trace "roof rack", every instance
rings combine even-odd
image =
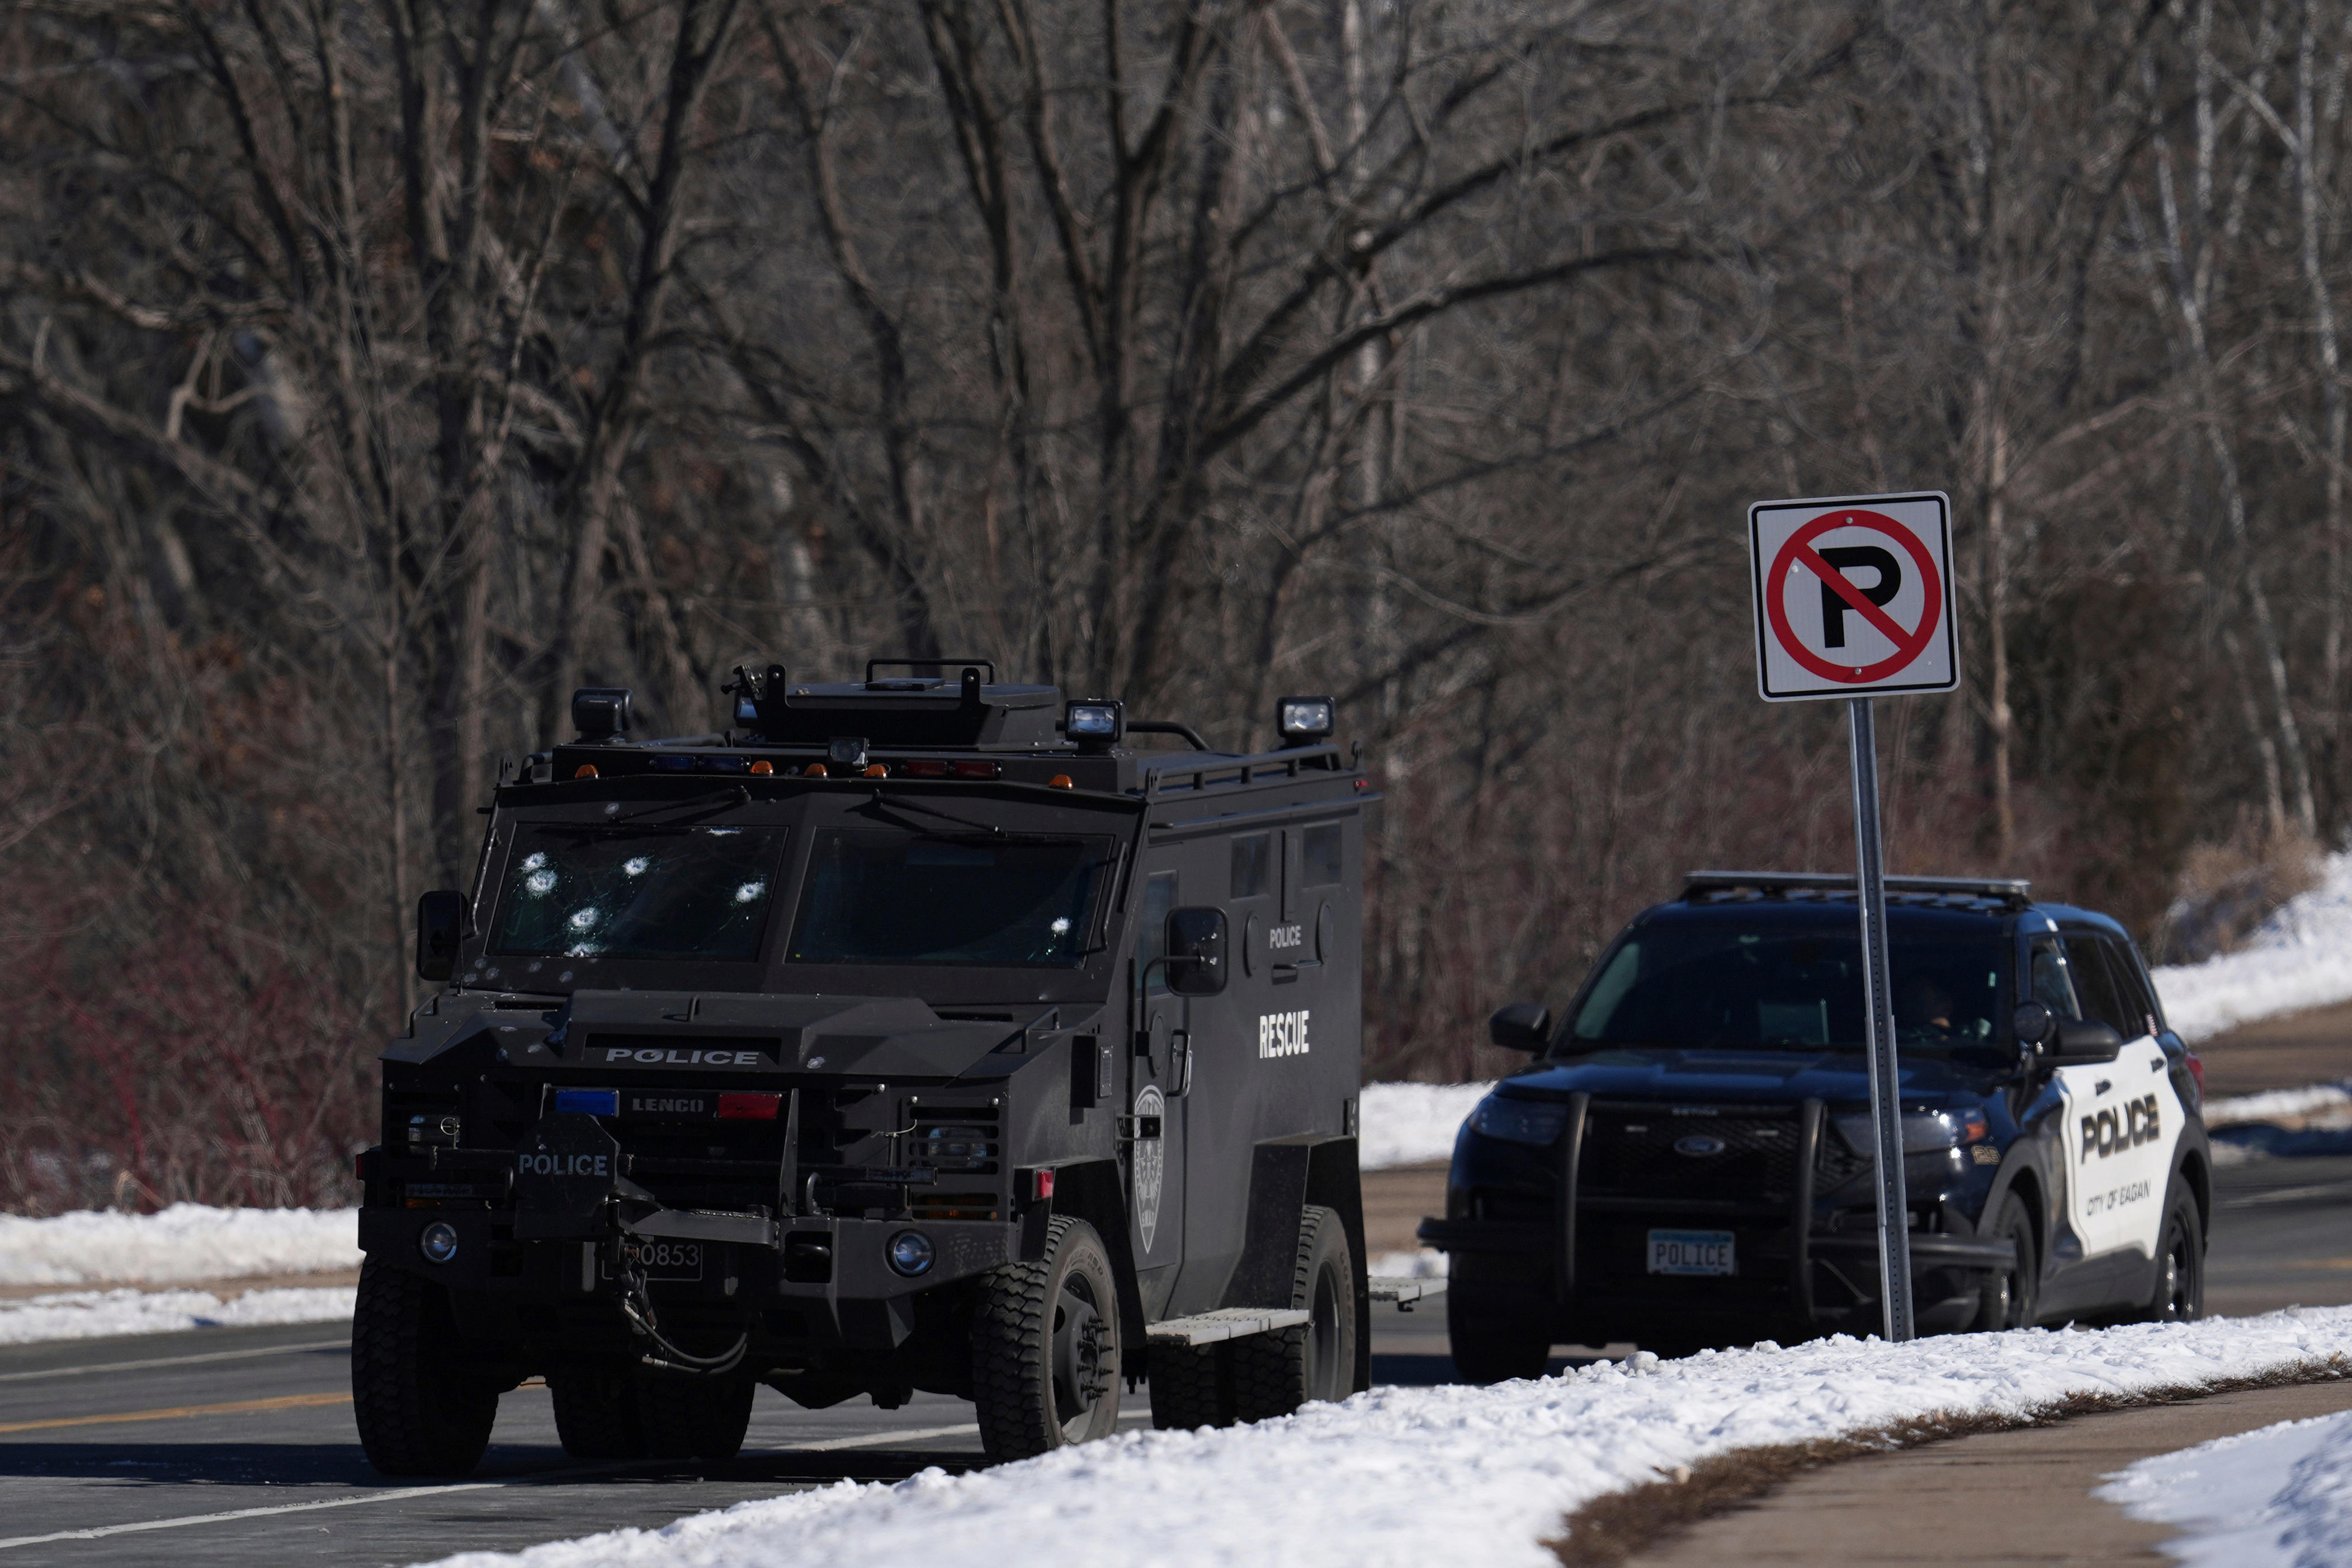
[[[1783,896],[1793,891],[1851,892],[1858,883],[1852,873],[1704,870],[1689,872],[1685,876],[1684,897],[1687,900],[1716,893],[1749,891],[1769,897]],[[2011,907],[2022,908],[2031,903],[2030,880],[2023,879],[1910,876],[1886,876],[1884,884],[1889,892],[1937,897],[1991,900]]]

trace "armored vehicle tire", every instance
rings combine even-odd
[[[2202,1317],[2205,1249],[2200,1215],[2192,1194],[2176,1181],[2168,1190],[2165,1222],[2161,1231],[2151,1299],[2137,1316],[2142,1321],[2190,1321]]]
[[[1150,1350],[1149,1387],[1153,1424],[1157,1429],[1190,1430],[1203,1426],[1231,1426],[1238,1419],[1234,1394],[1231,1343],[1192,1346],[1157,1345]]]
[[[1445,1300],[1449,1342],[1456,1372],[1465,1381],[1483,1384],[1543,1376],[1548,1366],[1551,1339],[1549,1300],[1541,1289],[1493,1266],[1517,1262],[1474,1253],[1458,1253],[1453,1256]]]
[[[1992,1226],[1985,1233],[1989,1237],[2009,1243],[2015,1260],[2011,1268],[1989,1280],[1981,1289],[1979,1312],[1969,1331],[1993,1331],[2032,1325],[2037,1314],[2039,1273],[2035,1235],[2027,1205],[2013,1192],[2004,1198]]]
[[[984,1451],[992,1461],[1012,1460],[1109,1436],[1118,1423],[1122,1349],[1116,1283],[1107,1250],[1092,1226],[1074,1216],[1052,1219],[1042,1260],[1003,1265],[979,1276],[971,1330],[973,1395]]]
[[[465,1475],[476,1467],[487,1446],[497,1411],[498,1392],[465,1363],[446,1291],[429,1280],[390,1268],[371,1257],[362,1267],[353,1319],[352,1361],[354,1415],[366,1458],[380,1473],[394,1477]]]
[[[1290,1414],[1307,1402],[1343,1400],[1353,1392],[1358,1332],[1354,1264],[1343,1220],[1332,1208],[1309,1205],[1302,1213],[1289,1306],[1310,1313],[1307,1323],[1232,1341],[1235,1414],[1244,1422]]]
[[[645,1435],[645,1454],[655,1458],[692,1458],[715,1464],[730,1460],[740,1452],[745,1436],[756,1384],[740,1376],[702,1376],[651,1369],[639,1372],[635,1378],[635,1400]]]
[[[551,1373],[548,1378],[555,1424],[565,1454],[580,1459],[626,1459],[646,1457],[648,1444],[636,1394],[635,1381],[625,1367],[566,1369]]]

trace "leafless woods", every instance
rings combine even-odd
[[[1377,856],[1376,1071],[1478,1070],[1477,1018],[1505,998],[1565,994],[1600,940],[1689,865],[1845,865],[1843,742],[1829,712],[1764,709],[1751,689],[1740,508],[1759,497],[1937,486],[1953,492],[1964,555],[1966,696],[1895,705],[1886,721],[1895,864],[2032,873],[2157,930],[2191,852],[2263,866],[2347,816],[2345,545],[2347,14],[2303,0],[2053,5],[1342,0],[18,0],[0,20],[0,813],[8,1023],[0,1026],[0,1202],[330,1197],[362,1122],[370,1047],[403,1002],[401,927],[416,891],[467,878],[476,810],[501,762],[541,746],[583,679],[635,686],[658,725],[707,728],[725,670],[751,657],[833,676],[871,655],[961,653],[1258,744],[1282,690],[1330,689],[1387,784]]]

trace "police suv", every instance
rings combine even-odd
[[[1878,1329],[1880,1292],[1861,948],[1853,878],[1811,874],[1693,873],[1679,899],[1640,914],[1599,960],[1555,1030],[1544,1006],[1519,1003],[1493,1016],[1492,1039],[1536,1057],[1478,1106],[1457,1137],[1443,1218],[1423,1222],[1422,1239],[1450,1253],[1449,1325],[1456,1366],[1479,1381],[1539,1373],[1551,1343],[1629,1341],[1672,1352],[1703,1344]],[[2171,1031],[2131,938],[2105,915],[2032,900],[2025,881],[1889,877],[1888,920],[1916,1315],[1920,1332],[1995,1329],[2070,1319],[2187,1319],[2200,1315],[2210,1193],[2199,1061]]]
[[[1129,721],[1118,701],[1072,701],[972,659],[832,685],[738,670],[730,730],[680,740],[631,741],[626,691],[583,689],[572,707],[578,733],[495,791],[472,888],[425,895],[419,909],[417,971],[440,984],[383,1058],[382,1144],[365,1152],[353,1373],[357,1422],[370,1462],[390,1475],[465,1473],[483,1453],[500,1392],[543,1374],[566,1451],[593,1458],[734,1455],[758,1384],[814,1408],[864,1394],[892,1407],[920,1388],[973,1400],[987,1453],[1010,1458],[1108,1435],[1141,1377],[1160,1425],[1228,1424],[1348,1394],[1368,1382],[1367,1300],[1356,1153],[1362,817],[1375,792],[1334,743],[1328,700],[1285,699],[1276,752],[1218,754],[1181,723]],[[1181,750],[1139,752],[1130,735],[1173,735]]]

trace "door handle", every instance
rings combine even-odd
[[[1179,1098],[1187,1095],[1192,1086],[1192,1050],[1188,1030],[1176,1030],[1171,1036],[1171,1094]]]

